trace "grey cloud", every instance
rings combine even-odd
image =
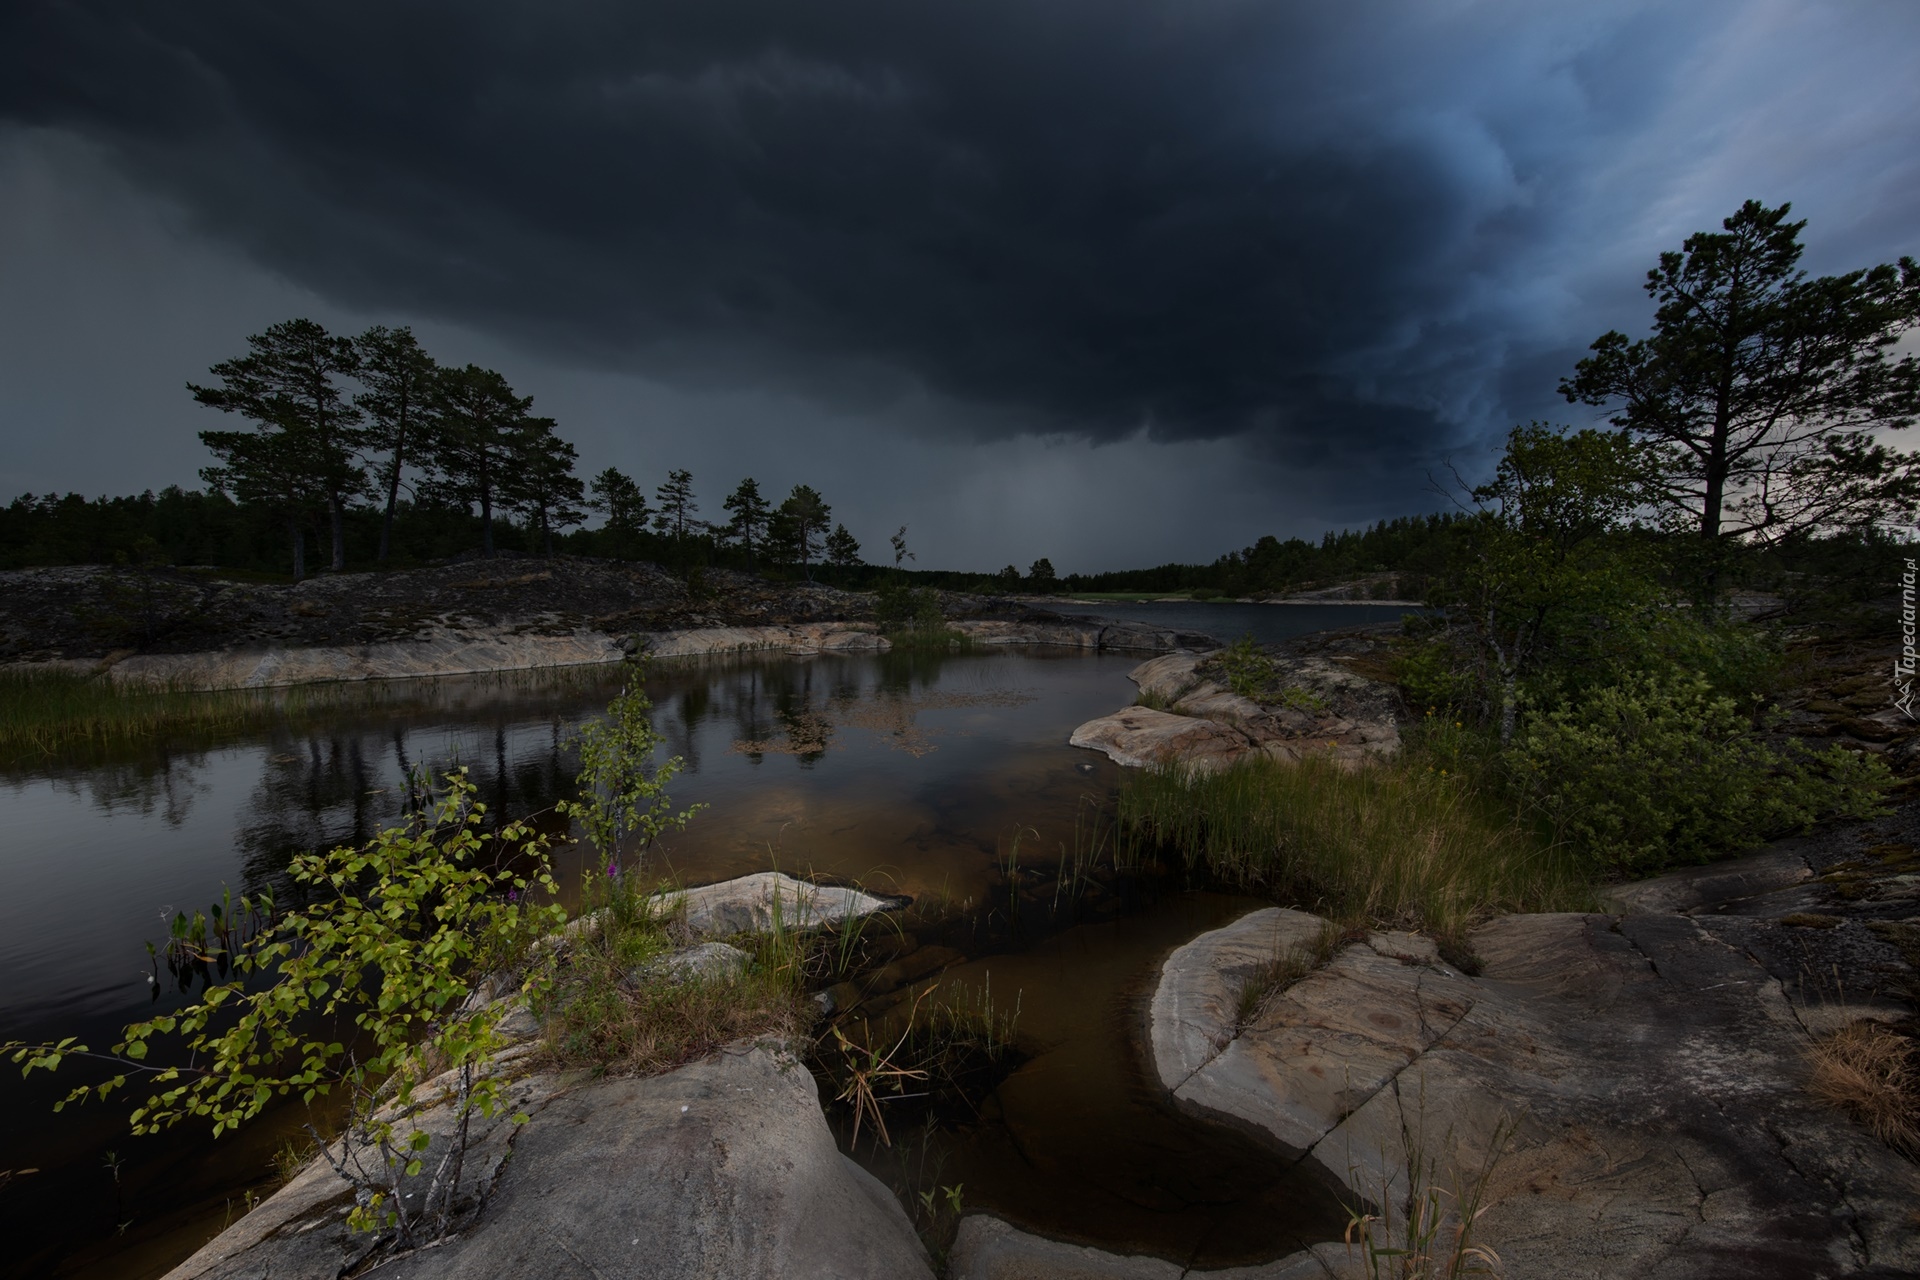
[[[1796,101],[1829,101],[1835,125],[1877,94],[1876,145],[1920,134],[1912,90],[1868,83],[1916,34],[1912,9],[1868,4],[1832,20],[1780,5],[1613,3],[1549,12],[1526,3],[1289,5],[1259,0],[862,0],[825,6],[733,0],[701,4],[26,3],[0,21],[0,119],[74,132],[108,148],[132,178],[188,211],[203,232],[346,311],[460,323],[536,352],[548,363],[638,374],[685,388],[773,387],[888,428],[963,440],[1059,433],[1095,441],[1236,438],[1263,466],[1341,477],[1345,510],[1420,491],[1420,475],[1449,454],[1479,448],[1507,421],[1553,411],[1552,383],[1594,334],[1635,318],[1634,282],[1656,252],[1748,196],[1799,198],[1799,191],[1745,189],[1778,165],[1751,130],[1792,125],[1775,104],[1783,45],[1798,53]],[[1862,174],[1822,153],[1803,172],[1911,202],[1915,169]],[[1852,218],[1871,254],[1912,219]]]

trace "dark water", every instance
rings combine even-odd
[[[1249,633],[1261,644],[1270,644],[1308,633],[1383,622],[1395,622],[1416,608],[1396,605],[1246,604],[1177,601],[1173,602],[1103,602],[1061,607],[1063,612],[1082,612],[1107,619],[1138,622],[1185,631],[1203,632],[1227,644]]]
[[[0,899],[0,1040],[72,1036],[104,1048],[123,1024],[179,1003],[177,994],[151,992],[145,941],[163,939],[171,912],[281,883],[292,852],[363,840],[401,814],[407,770],[465,764],[497,815],[541,811],[572,787],[571,733],[617,688],[612,672],[558,681],[482,678],[380,686],[315,730],[267,730],[218,742],[178,743],[118,762],[0,774],[0,858],[8,884]],[[965,908],[995,891],[1005,850],[1017,834],[1027,861],[1064,857],[1081,823],[1109,797],[1118,773],[1105,759],[1064,745],[1073,726],[1130,702],[1129,656],[1001,651],[956,657],[902,654],[662,663],[651,682],[657,725],[686,763],[673,799],[710,806],[657,852],[657,868],[698,884],[776,865]],[[1331,1199],[1239,1136],[1170,1115],[1145,1076],[1136,1045],[1143,993],[1165,951],[1252,904],[1204,895],[1159,894],[1134,914],[1010,945],[961,967],[1023,1007],[1020,1037],[1031,1058],[986,1105],[979,1123],[940,1138],[969,1200],[1057,1234],[1121,1242],[1170,1256],[1240,1260],[1276,1254],[1342,1225]],[[245,1209],[247,1195],[270,1184],[272,1154],[307,1116],[289,1109],[219,1143],[185,1129],[157,1139],[125,1136],[126,1102],[50,1114],[51,1100],[86,1073],[69,1066],[58,1081],[22,1082],[9,1065],[0,1071],[0,1172],[0,1222],[7,1232],[10,1275],[158,1276]]]

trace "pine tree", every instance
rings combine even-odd
[[[756,549],[763,541],[771,511],[768,503],[762,498],[756,481],[750,477],[742,480],[733,493],[724,500],[723,507],[732,514],[726,527],[730,537],[741,545],[746,554],[749,571],[754,570]]]
[[[914,553],[908,549],[906,538],[907,525],[903,524],[895,533],[889,536],[889,542],[892,549],[895,570],[901,569],[904,560],[916,560]]]
[[[296,465],[309,469],[297,488],[321,493],[330,518],[333,571],[345,568],[344,514],[348,502],[366,490],[366,476],[355,453],[366,443],[360,408],[349,402],[336,379],[354,375],[360,366],[352,339],[334,337],[312,320],[295,318],[248,337],[249,354],[211,367],[219,386],[187,385],[197,401],[253,421],[257,434],[287,437],[263,444],[238,448],[225,432],[202,433],[204,441],[222,455],[223,466],[216,468],[232,492],[266,493],[290,494],[291,477],[273,478],[282,468]],[[246,468],[264,468],[258,477],[243,477]],[[226,442],[217,449],[209,435]]]
[[[388,455],[379,468],[378,480],[385,491],[385,504],[376,561],[387,562],[403,468],[417,462],[414,454],[429,414],[434,375],[438,369],[433,359],[419,346],[408,327],[393,329],[374,325],[354,341],[360,360],[358,376],[365,389],[354,400],[370,421],[366,443]]]
[[[831,509],[813,488],[797,484],[775,513],[769,540],[784,549],[791,558],[800,562],[807,580],[811,582],[811,562],[821,554]]]
[[[843,524],[837,524],[825,540],[824,549],[827,562],[840,569],[851,569],[859,567],[862,563],[860,545]]]
[[[327,499],[317,460],[306,450],[311,438],[299,432],[280,430],[201,431],[201,440],[219,460],[219,465],[201,469],[201,476],[215,492],[232,497],[238,504],[260,508],[285,525],[292,545],[292,575],[297,582],[305,577],[305,524]]]
[[[634,554],[637,537],[646,527],[650,511],[644,493],[632,478],[610,466],[594,477],[590,485],[589,508],[603,515],[607,529],[612,536],[619,553],[629,555]]]
[[[700,523],[697,518],[698,509],[691,483],[690,471],[684,470],[671,470],[667,481],[656,488],[656,494],[659,510],[653,519],[656,530],[673,538],[677,545],[683,544],[689,534],[699,532]]]
[[[435,379],[430,454],[433,492],[458,504],[480,506],[484,556],[495,556],[493,522],[495,506],[511,502],[520,435],[527,427],[532,397],[518,397],[501,373],[470,364],[461,369],[443,369]]]
[[[573,470],[578,457],[574,446],[557,435],[553,418],[529,417],[522,422],[512,439],[513,481],[505,488],[507,505],[524,517],[531,531],[537,536],[543,555],[553,556],[553,529],[579,523],[584,517],[584,488]]]
[[[1715,233],[1696,233],[1649,272],[1644,288],[1657,304],[1652,334],[1636,341],[1617,331],[1603,335],[1560,388],[1569,401],[1616,407],[1612,422],[1652,449],[1661,464],[1655,491],[1660,502],[1710,544],[1747,538],[1776,542],[1795,533],[1909,520],[1920,495],[1920,470],[1911,454],[1897,453],[1875,440],[1876,431],[1909,426],[1920,414],[1920,361],[1910,354],[1889,360],[1894,343],[1920,323],[1920,269],[1912,259],[1812,280],[1798,266],[1804,222],[1787,222],[1790,204],[1771,209],[1750,200]]]

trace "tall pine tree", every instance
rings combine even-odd
[[[512,482],[506,487],[507,505],[523,516],[546,557],[553,554],[553,529],[579,523],[584,516],[584,488],[573,470],[578,457],[574,446],[557,435],[553,418],[529,417],[519,426],[512,444],[514,457]]]
[[[761,496],[756,480],[750,477],[742,480],[733,493],[724,500],[723,506],[731,515],[726,528],[731,539],[740,545],[746,554],[749,572],[755,568],[756,551],[763,542],[771,510],[769,505]]]
[[[367,445],[385,455],[377,470],[378,481],[386,496],[376,560],[383,565],[389,556],[394,518],[404,467],[417,464],[421,436],[429,417],[436,364],[414,339],[410,329],[373,326],[354,341],[360,360],[359,379],[365,389],[354,400],[368,418]]]
[[[1652,449],[1660,463],[1655,492],[1663,505],[1710,544],[1745,538],[1773,542],[1795,533],[1908,520],[1920,500],[1920,471],[1912,454],[1895,452],[1877,441],[1876,432],[1909,426],[1920,414],[1920,361],[1911,354],[1888,358],[1899,339],[1920,324],[1920,269],[1912,259],[1812,280],[1799,267],[1803,222],[1787,221],[1790,204],[1771,209],[1750,200],[1716,232],[1696,232],[1648,273],[1645,289],[1657,304],[1652,333],[1636,341],[1617,331],[1602,335],[1559,390],[1571,401],[1614,407],[1613,423]]]
[[[511,500],[521,431],[525,430],[533,397],[517,396],[505,378],[498,372],[470,364],[462,368],[445,368],[435,377],[429,463],[434,493],[444,500],[480,508],[483,554],[490,559],[495,555],[494,511]]]
[[[272,492],[283,495],[274,502],[285,502],[294,489],[319,493],[329,515],[333,571],[345,569],[344,515],[348,502],[365,491],[366,477],[357,454],[366,443],[361,410],[348,399],[337,379],[356,375],[360,365],[352,339],[333,336],[312,320],[295,318],[248,337],[249,354],[212,366],[217,385],[187,385],[198,402],[248,419],[267,441],[240,448],[226,432],[202,432],[202,438],[222,459],[223,484],[235,494]],[[291,465],[308,469],[298,487],[277,476]]]

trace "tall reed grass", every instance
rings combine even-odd
[[[64,670],[12,669],[0,669],[0,760],[15,762],[110,751],[170,735],[214,735],[241,730],[286,713],[285,700],[271,695],[287,691],[246,690],[194,691],[181,688],[126,689],[107,677]]]
[[[123,685],[106,676],[60,668],[0,667],[0,764],[28,764],[55,761],[84,763],[168,738],[203,743],[285,721],[297,725],[348,711],[430,703],[449,680],[480,685],[490,692],[592,689],[607,681],[605,667],[549,668],[478,675],[383,681],[332,682],[274,688],[201,690],[178,686]]]
[[[1423,754],[1347,768],[1323,756],[1285,762],[1255,757],[1212,775],[1171,768],[1132,773],[1123,781],[1117,805],[1124,856],[1133,861],[1155,854],[1170,856],[1233,885],[1260,889],[1347,925],[1411,927],[1457,942],[1477,918],[1494,912],[1579,909],[1590,903],[1590,887],[1575,859],[1541,841],[1465,778],[1430,768]]]

